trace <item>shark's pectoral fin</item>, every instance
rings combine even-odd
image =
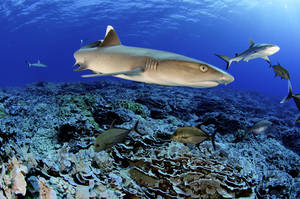
[[[89,77],[94,77],[109,76],[124,75],[133,76],[141,74],[143,71],[144,73],[144,69],[143,67],[139,67],[128,71],[124,71],[111,73],[99,73],[88,75],[83,75],[81,76],[86,78]]]
[[[268,57],[266,55],[265,57],[261,57],[268,62],[270,65],[271,63]]]

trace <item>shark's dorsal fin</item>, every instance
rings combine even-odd
[[[40,64],[40,60],[38,59],[37,63]]]
[[[114,28],[110,25],[108,25],[106,31],[105,37],[103,38],[105,38],[110,31],[110,30],[114,30]]]
[[[104,47],[117,45],[121,45],[121,43],[118,37],[118,36],[112,26],[108,26],[107,29],[106,35],[102,44],[101,47]]]
[[[250,48],[254,46],[255,45],[254,41],[250,38],[249,37]]]

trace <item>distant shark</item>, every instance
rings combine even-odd
[[[238,62],[242,60],[247,62],[252,59],[258,58],[262,58],[266,60],[269,64],[271,63],[268,57],[268,56],[272,55],[277,52],[278,52],[280,48],[276,45],[270,44],[255,44],[252,39],[249,39],[250,45],[250,46],[248,49],[232,58],[229,57],[216,54],[216,56],[220,57],[222,59],[227,62],[226,70],[227,69],[228,69],[233,61],[234,61]]]
[[[201,61],[181,55],[169,52],[143,48],[133,47],[122,45],[115,31],[112,26],[108,26],[104,40],[99,40],[81,48],[74,53],[74,57],[76,61],[75,65],[80,66],[74,71],[79,71],[88,69],[94,72],[95,74],[81,76],[84,77],[113,76],[129,80],[162,85],[173,86],[183,86],[203,88],[212,87],[222,84],[228,84],[235,80],[231,75],[211,65]]]
[[[47,67],[47,65],[41,63],[39,59],[36,63],[30,63],[29,61],[25,60],[26,64],[30,67]]]

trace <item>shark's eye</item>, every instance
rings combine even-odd
[[[202,72],[206,72],[208,69],[208,67],[204,65],[200,65],[200,69]]]

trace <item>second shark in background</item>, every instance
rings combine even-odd
[[[215,55],[227,62],[226,70],[227,68],[227,71],[233,61],[237,62],[241,61],[245,61],[247,62],[252,59],[258,58],[262,58],[266,60],[269,64],[270,62],[268,56],[272,55],[277,52],[278,52],[280,48],[276,45],[272,44],[261,44],[253,43],[255,42],[251,39],[249,39],[250,45],[250,46],[248,49],[241,53],[240,54],[236,53],[236,56],[232,58],[225,56],[217,54]]]

